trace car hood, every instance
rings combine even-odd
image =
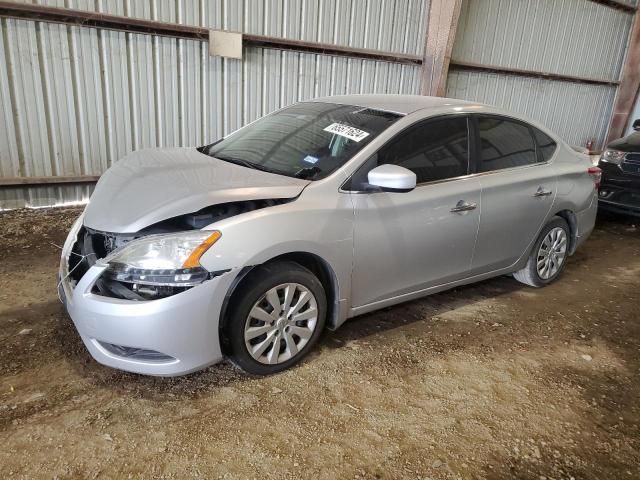
[[[261,171],[226,162],[201,153],[194,148],[142,149],[132,153],[116,163],[100,178],[86,208],[84,223],[87,227],[101,231],[121,233],[134,233],[157,222],[180,215],[195,212],[203,208],[218,204],[246,200],[286,198],[294,198],[300,194],[309,181]]]
[[[636,152],[640,151],[640,132],[635,132],[620,139],[614,141],[607,145],[607,148],[615,149],[620,151],[631,152]]]

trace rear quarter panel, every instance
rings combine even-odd
[[[575,152],[564,145],[560,145],[558,154],[554,162],[554,167],[558,178],[556,200],[552,211],[553,215],[564,210],[568,210],[576,214],[578,237],[589,233],[593,229],[597,207],[597,193],[592,179],[587,172],[588,168],[592,166],[590,158],[586,155]]]

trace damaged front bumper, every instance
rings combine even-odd
[[[91,354],[99,363],[118,369],[149,375],[170,376],[186,374],[221,361],[223,357],[219,338],[219,320],[224,300],[236,275],[234,270],[224,273],[185,291],[168,297],[147,301],[136,301],[107,297],[94,293],[94,285],[106,268],[98,265],[91,266],[74,287],[68,276],[68,257],[71,253],[70,245],[66,245],[61,260],[58,287],[60,296],[84,343]]]

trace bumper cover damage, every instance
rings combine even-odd
[[[96,283],[104,272],[105,266],[91,265],[75,285],[68,273],[68,260],[71,250],[67,249],[61,258],[58,288],[60,296],[87,349],[98,363],[122,370],[149,375],[168,376],[181,375],[192,372],[221,361],[223,357],[219,339],[219,320],[225,296],[237,274],[236,270],[228,271],[189,289],[168,297],[149,301],[130,300],[109,297],[94,293]]]

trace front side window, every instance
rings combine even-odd
[[[378,154],[378,164],[395,164],[406,168],[414,172],[417,177],[417,184],[462,176],[468,174],[468,130],[466,117],[455,117],[428,121],[412,127],[406,132],[401,133],[398,137],[381,149]]]
[[[526,125],[499,117],[488,117],[480,116],[477,121],[480,146],[480,150],[477,161],[477,172],[486,172],[534,164],[537,162],[536,147],[529,129]]]
[[[401,115],[383,111],[349,105],[315,102],[306,102],[297,104],[265,117],[224,139],[209,146],[202,147],[198,150],[215,158],[274,173],[303,179],[318,180],[324,178],[340,167],[398,119]]]
[[[385,164],[395,164],[413,171],[416,175],[418,184],[462,176],[468,174],[468,129],[466,117],[453,117],[422,122],[407,129],[385,145],[357,171],[348,187],[352,190],[361,190],[367,187],[367,173],[377,166]]]

